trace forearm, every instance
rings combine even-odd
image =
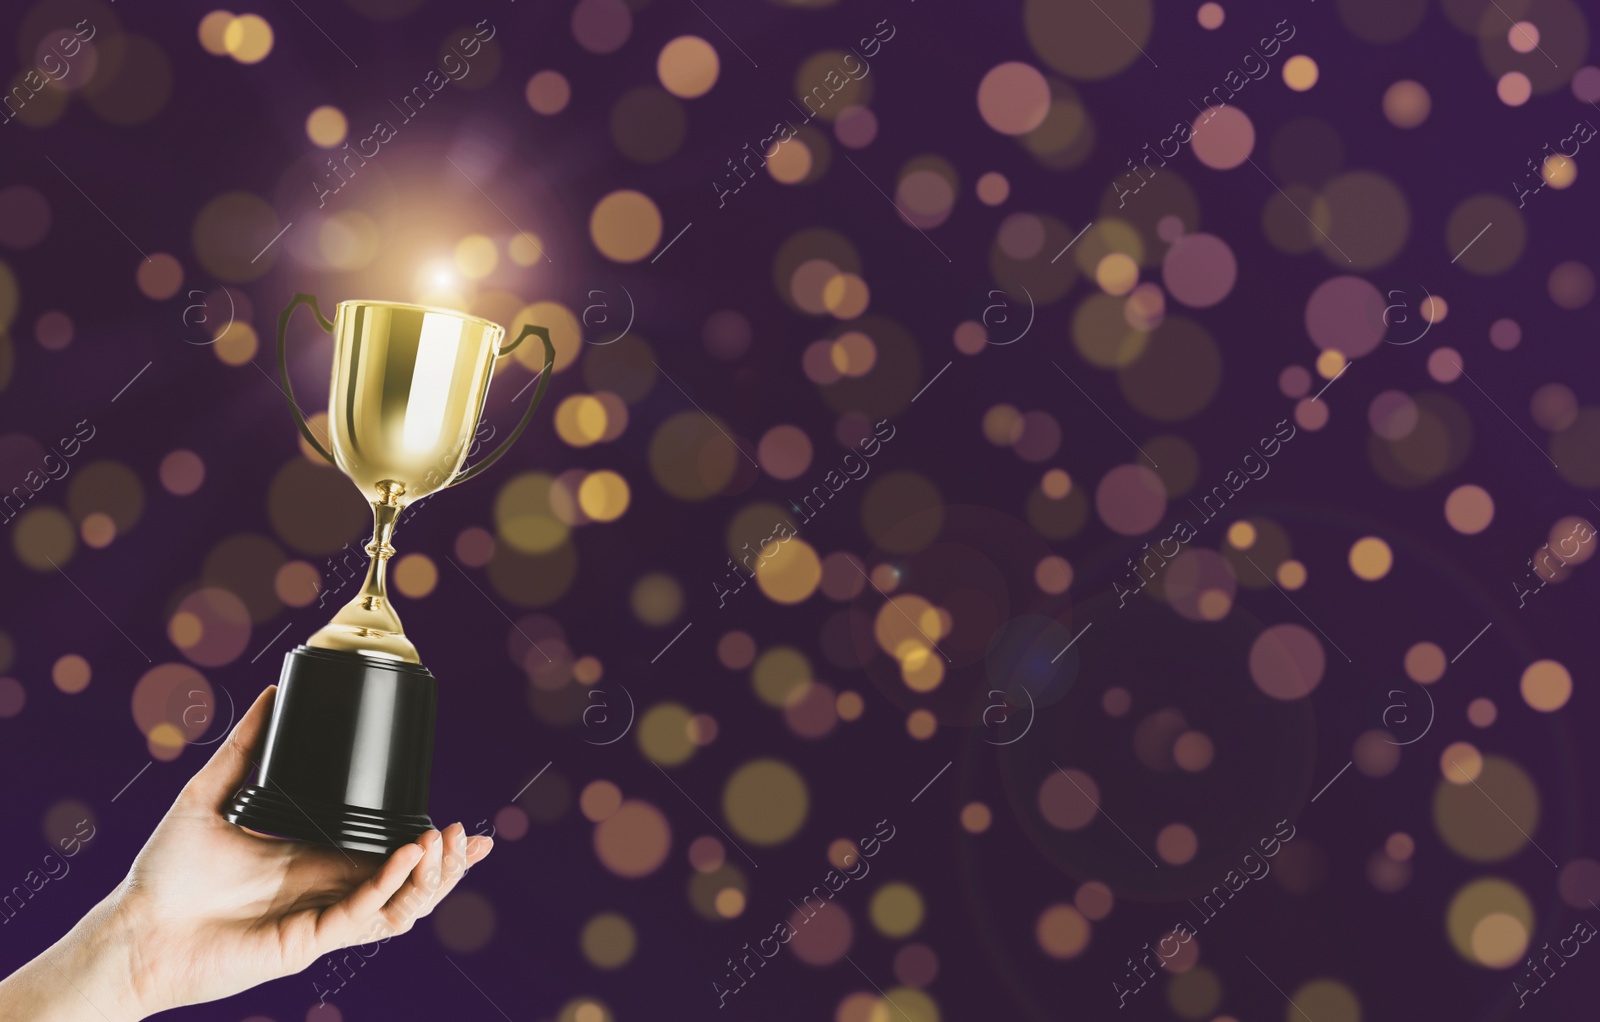
[[[11,1022],[131,1022],[150,1013],[141,1005],[132,963],[134,950],[131,930],[116,911],[117,897],[115,893],[98,904],[56,943],[0,983],[0,1017]]]

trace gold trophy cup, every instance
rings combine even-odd
[[[406,635],[386,592],[385,575],[397,518],[411,502],[482,473],[507,452],[531,422],[551,379],[555,353],[547,328],[528,325],[504,348],[505,329],[491,321],[448,310],[393,302],[344,301],[330,324],[311,295],[297,293],[278,319],[279,372],[294,420],[307,443],[350,478],[373,507],[374,525],[367,572],[359,592],[324,626],[286,656],[256,784],[241,789],[224,809],[226,820],[261,833],[386,854],[433,827],[427,814],[437,685]],[[530,404],[511,436],[470,469],[461,470],[486,401],[495,359],[514,350],[530,333],[541,339],[547,360]],[[328,417],[332,452],[313,433],[294,397],[287,370],[286,331],[293,310],[304,302],[335,341]]]

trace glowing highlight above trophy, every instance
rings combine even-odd
[[[427,813],[434,731],[436,683],[406,636],[386,592],[385,575],[395,523],[408,503],[478,475],[498,460],[527,428],[548,387],[556,355],[547,328],[526,324],[516,339],[502,348],[505,330],[494,322],[444,309],[389,302],[344,301],[330,324],[311,295],[297,294],[280,316],[277,335],[280,376],[296,423],[307,443],[348,476],[372,505],[375,522],[366,577],[359,592],[332,620],[286,656],[256,784],[242,788],[223,810],[227,821],[261,833],[384,854],[415,839],[433,826]],[[530,334],[540,337],[547,357],[535,394],[515,430],[496,450],[464,472],[461,468],[486,401],[495,359],[514,350]],[[335,343],[329,406],[330,453],[313,433],[293,397],[287,369],[286,330],[295,307],[306,303]]]

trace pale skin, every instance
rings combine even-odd
[[[303,970],[331,951],[406,933],[450,892],[466,871],[489,854],[493,840],[484,836],[467,837],[460,822],[428,833],[387,857],[256,836],[224,821],[220,808],[247,779],[276,693],[275,685],[263,692],[207,764],[191,778],[134,861],[125,879],[54,945],[0,983],[0,1018],[22,1022],[126,1022],[184,1005],[212,1001]]]

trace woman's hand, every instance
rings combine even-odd
[[[387,857],[255,836],[224,821],[220,808],[246,780],[276,689],[272,686],[259,697],[212,759],[189,781],[136,859],[125,880],[56,945],[0,984],[0,1016],[9,1019],[83,1019],[89,1022],[134,1018],[183,1005],[219,999],[275,978],[302,971],[327,952],[406,932],[445,897],[469,868],[488,855],[493,841],[480,835],[468,839],[459,823],[426,834]]]

